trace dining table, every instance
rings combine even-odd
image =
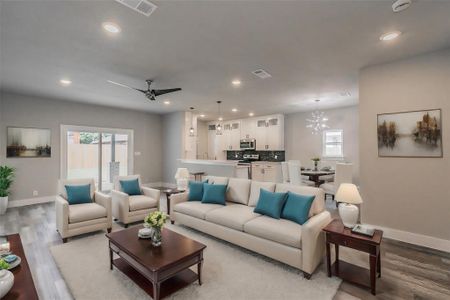
[[[312,181],[314,182],[316,187],[318,187],[325,182],[324,180],[320,179],[321,176],[332,175],[336,174],[335,173],[335,170],[305,170],[307,169],[303,170],[302,169],[301,174],[304,176],[308,176],[310,181]]]

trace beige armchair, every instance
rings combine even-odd
[[[112,210],[114,218],[123,223],[126,228],[129,224],[135,222],[142,221],[146,215],[153,211],[159,210],[160,196],[160,192],[159,190],[147,187],[143,187],[139,175],[132,175],[128,176],[119,176],[114,179],[114,190],[111,191],[112,199]],[[134,179],[138,179],[142,195],[138,195],[130,196],[123,192],[120,182],[120,180],[132,180]]]
[[[56,224],[57,230],[62,238],[63,242],[67,242],[67,238],[70,237],[86,233],[101,230],[106,230],[110,233],[112,226],[112,216],[111,197],[95,190],[95,183],[94,179],[72,179],[70,180],[60,180],[58,183],[58,194],[55,201],[56,213]],[[91,196],[93,202],[89,203],[69,205],[65,185],[85,185],[90,183],[91,191]]]

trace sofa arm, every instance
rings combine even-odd
[[[60,196],[56,196],[55,202],[56,218],[56,225],[57,229],[61,236],[63,238],[67,237],[68,226],[69,220],[69,205],[68,201]]]
[[[129,195],[120,191],[114,190],[111,191],[112,203],[112,212],[113,216],[123,222],[127,222],[128,215],[129,211]]]
[[[186,202],[188,199],[188,192],[184,192],[182,193],[174,194],[170,196],[170,210],[169,214],[170,214],[172,220],[174,220],[173,217],[174,216],[173,211],[175,205],[182,202]]]
[[[157,205],[159,211],[160,206],[160,202],[161,192],[160,190],[148,187],[142,187],[141,189],[144,195],[152,198],[156,200],[157,200]]]
[[[107,216],[108,228],[112,228],[112,201],[111,196],[109,196],[103,193],[96,191],[94,194],[94,201],[105,208],[107,212]]]
[[[310,218],[307,222],[303,224],[302,229],[302,251],[303,271],[312,274],[322,260],[324,256],[325,244],[325,236],[322,230],[324,227],[330,223],[332,219],[330,214],[328,211],[324,211]]]

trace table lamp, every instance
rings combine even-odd
[[[175,173],[175,178],[177,182],[177,189],[181,191],[183,191],[187,189],[188,185],[188,181],[190,176],[189,172],[187,168],[178,168],[176,174]]]
[[[349,183],[342,183],[339,187],[335,196],[336,201],[340,202],[338,210],[339,210],[339,214],[345,227],[353,228],[357,224],[359,213],[359,208],[354,204],[360,204],[363,202],[357,187],[356,185]]]

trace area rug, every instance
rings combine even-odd
[[[204,253],[203,280],[202,287],[196,282],[168,297],[170,299],[298,299],[332,299],[336,292],[341,281],[337,277],[328,278],[322,270],[316,271],[310,280],[304,279],[301,271],[265,257],[188,228],[175,225],[167,225],[170,229],[205,244],[207,247]],[[96,235],[73,240],[65,244],[53,246],[50,250],[74,298],[79,300],[90,299],[152,299],[148,295],[118,270],[109,270],[109,263],[108,242],[103,232]]]

